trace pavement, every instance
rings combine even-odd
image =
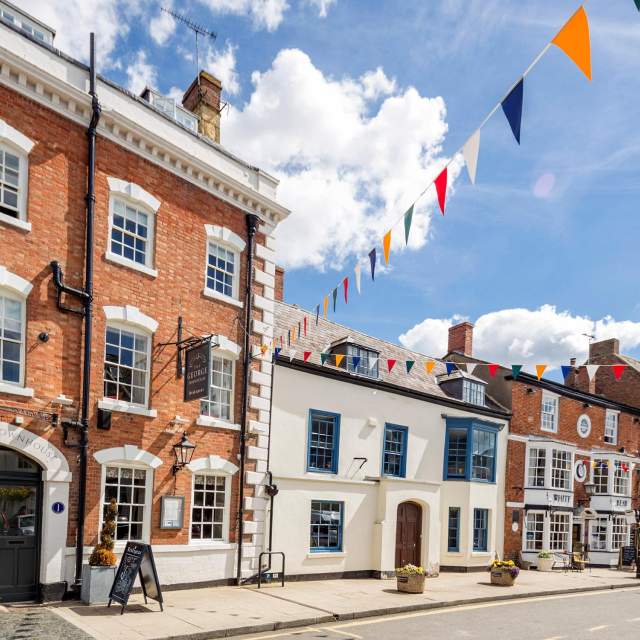
[[[302,627],[311,627],[376,616],[441,609],[449,607],[541,596],[640,587],[634,573],[603,569],[594,569],[580,573],[522,571],[514,587],[498,587],[490,585],[488,573],[455,574],[446,573],[427,581],[425,594],[407,594],[396,592],[394,580],[340,580],[289,582],[284,588],[275,582],[259,590],[255,587],[222,587],[169,591],[164,592],[164,613],[154,600],[145,605],[142,595],[133,595],[123,616],[119,606],[83,605],[76,602],[65,602],[49,606],[44,609],[96,640],[200,640]],[[0,612],[0,639],[11,638],[5,634],[4,614]],[[12,614],[17,608],[6,606],[6,610]],[[32,638],[49,637],[45,635],[23,636]]]

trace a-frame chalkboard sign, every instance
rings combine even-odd
[[[122,605],[121,616],[127,604],[137,575],[139,575],[146,605],[148,597],[155,600],[160,604],[161,611],[163,611],[163,599],[151,547],[147,544],[136,542],[128,542],[123,553],[109,596],[109,607],[114,600]]]

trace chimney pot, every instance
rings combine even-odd
[[[463,354],[467,356],[472,356],[473,326],[470,322],[465,321],[449,328],[448,339],[448,352],[450,353],[454,352]]]
[[[183,107],[199,117],[199,133],[220,144],[220,120],[222,84],[220,80],[206,71],[200,71],[199,75],[192,83],[185,93],[182,101]]]

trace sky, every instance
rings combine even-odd
[[[194,34],[159,9],[162,3],[217,33],[217,39],[200,41],[200,65],[222,79],[227,106],[221,119],[222,144],[280,179],[279,198],[292,212],[278,230],[278,260],[286,269],[285,300],[313,310],[346,275],[354,282],[354,265],[362,263],[362,295],[352,288],[347,307],[339,300],[334,320],[436,357],[445,354],[448,326],[465,318],[475,324],[475,354],[504,364],[549,364],[550,370],[574,357],[584,361],[590,338],[619,337],[624,352],[640,358],[640,216],[638,211],[640,143],[640,16],[632,0],[591,0],[585,4],[591,28],[593,79],[590,83],[560,50],[552,46],[525,80],[521,144],[517,144],[500,109],[482,129],[476,184],[471,185],[459,152],[463,144],[580,4],[577,0],[524,2],[514,0],[168,0],[160,3],[143,0],[16,0],[21,7],[57,29],[56,46],[86,61],[89,30],[97,32],[100,73],[138,93],[147,85],[178,98],[196,75]],[[450,159],[446,214],[440,215],[433,186],[417,201],[408,246],[404,247],[402,224],[394,226],[390,265],[377,268],[375,284],[368,277],[368,252],[375,246],[380,256],[383,235],[426,188]]]

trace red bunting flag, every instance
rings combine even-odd
[[[492,363],[488,365],[488,369],[489,371],[490,377],[494,377],[495,376],[500,365]]]
[[[307,362],[310,357],[312,353],[311,351],[304,351],[303,356],[304,363],[305,362]]]
[[[343,284],[344,296],[345,303],[348,303],[348,298],[349,278],[345,277],[342,284]]]
[[[389,373],[391,372],[394,367],[396,363],[396,359],[387,359],[387,364]]]
[[[444,217],[445,211],[445,206],[447,183],[447,166],[443,170],[435,180],[435,184],[436,188],[439,206],[442,214]]]
[[[626,369],[627,365],[622,364],[624,365],[613,365],[612,367],[614,374],[616,380],[620,380],[624,370]]]

